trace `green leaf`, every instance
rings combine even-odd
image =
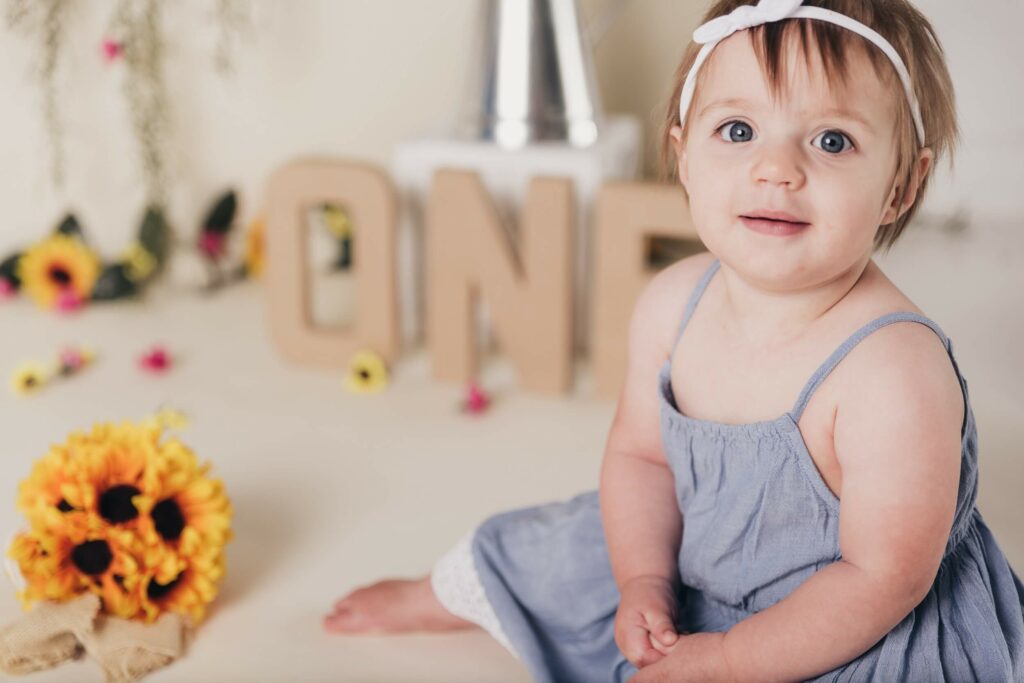
[[[86,243],[84,232],[73,213],[68,213],[55,230],[55,233],[75,238]]]
[[[201,229],[205,232],[213,232],[223,234],[228,233],[232,226],[237,207],[237,200],[234,190],[230,190],[220,197],[212,209],[208,214]]]
[[[16,288],[20,288],[21,282],[18,276],[18,265],[23,253],[19,252],[9,256],[0,263],[0,276]]]
[[[166,261],[170,244],[170,228],[161,209],[152,205],[147,209],[140,227],[138,241],[153,256],[157,263],[156,273],[159,271]]]
[[[134,296],[138,291],[136,285],[128,278],[124,264],[116,262],[105,266],[93,289],[92,296],[93,301],[106,301],[120,299]]]

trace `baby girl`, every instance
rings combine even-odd
[[[1024,589],[975,506],[978,481],[976,424],[951,342],[877,266],[871,255],[896,243],[923,198],[933,160],[951,152],[957,133],[954,97],[942,50],[928,21],[906,0],[718,0],[681,59],[665,123],[664,156],[688,197],[693,222],[707,251],[661,270],[638,299],[630,326],[627,376],[605,449],[599,490],[562,502],[499,514],[485,521],[438,561],[427,578],[378,582],[337,601],[324,627],[339,634],[484,628],[518,657],[537,681],[1024,681]]]

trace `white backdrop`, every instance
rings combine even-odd
[[[381,0],[373,3],[357,0],[250,0],[252,24],[237,52],[235,75],[224,79],[212,68],[216,29],[209,0],[170,2],[164,12],[168,55],[166,76],[173,103],[170,218],[182,233],[191,236],[209,203],[225,185],[241,189],[243,219],[258,211],[262,185],[270,170],[298,154],[331,154],[388,164],[396,141],[425,131],[443,129],[455,119],[465,98],[466,60],[470,58],[477,5],[473,0]],[[23,243],[49,229],[67,207],[74,208],[106,255],[115,255],[133,235],[143,199],[143,187],[121,89],[121,66],[106,66],[98,50],[111,7],[105,0],[79,0],[73,6],[69,40],[58,80],[66,136],[67,187],[55,193],[48,177],[48,146],[40,114],[40,92],[28,76],[33,46],[4,26],[0,36],[0,250]],[[1013,75],[1024,61],[1024,46],[1014,33],[1024,22],[1024,1],[986,0],[984,12],[960,0],[919,0],[945,44],[959,97],[965,141],[955,178],[939,177],[927,208],[935,214],[965,208],[983,240],[988,222],[1006,222],[1024,216],[1024,197],[1017,187],[1024,174],[1024,80]],[[636,114],[646,125],[645,165],[649,174],[655,169],[654,138],[672,71],[705,3],[676,0],[633,0],[594,50],[606,110]],[[584,17],[598,16],[610,0],[582,0]]]

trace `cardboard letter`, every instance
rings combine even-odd
[[[270,333],[275,345],[290,360],[304,364],[344,369],[353,355],[361,349],[370,349],[392,362],[399,346],[395,243],[397,201],[393,185],[388,175],[368,164],[328,160],[305,160],[291,163],[276,170],[269,180],[267,191],[267,261],[265,286]],[[334,203],[345,207],[352,221],[356,256],[353,260],[357,296],[353,325],[343,330],[322,328],[312,324],[307,255],[306,215],[309,207],[324,203]]]
[[[616,397],[625,379],[628,329],[634,303],[656,270],[648,266],[648,243],[652,237],[673,237],[700,242],[690,216],[684,193],[675,185],[627,182],[610,182],[601,187],[596,204],[596,226],[591,350],[597,391],[601,396]]]
[[[476,308],[477,295],[487,302],[499,344],[515,363],[522,388],[545,393],[565,393],[571,386],[572,342],[573,192],[570,180],[549,178],[531,180],[524,202],[516,239],[504,228],[488,193],[476,174],[470,171],[440,170],[435,175],[428,207],[426,281],[427,332],[435,379],[464,383],[477,377],[479,367]]]

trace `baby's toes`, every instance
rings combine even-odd
[[[336,610],[332,613],[324,617],[324,629],[330,632],[356,632],[362,630],[365,626],[359,613],[343,607]]]

